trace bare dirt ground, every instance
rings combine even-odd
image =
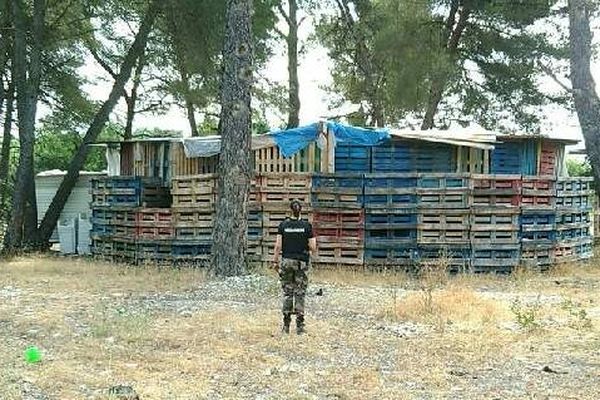
[[[307,335],[280,334],[280,292],[274,273],[265,270],[248,276],[226,279],[209,278],[202,270],[160,270],[153,267],[126,267],[81,260],[40,257],[0,262],[0,399],[109,399],[108,389],[116,385],[131,385],[143,399],[600,399],[600,267],[594,263],[564,266],[544,274],[520,272],[510,277],[472,276],[447,277],[433,272],[417,280],[400,274],[370,274],[339,271],[313,271],[307,304]],[[38,364],[25,364],[22,353],[31,344],[40,347],[44,359]]]

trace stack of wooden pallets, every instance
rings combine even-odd
[[[312,186],[313,228],[318,244],[318,252],[314,262],[318,266],[338,267],[353,266],[362,266],[363,262],[364,237],[364,212],[362,208],[363,184],[363,175],[354,173],[340,173],[338,174],[315,174],[312,178]]]
[[[417,193],[416,189],[418,176],[416,173],[374,173],[365,175],[364,186],[365,232],[365,265],[372,269],[390,268],[407,270],[411,268],[415,260],[415,256],[417,240]]]
[[[591,222],[592,202],[594,192],[592,188],[593,178],[579,178],[559,178],[556,183],[556,242],[554,250],[554,255],[557,262],[590,258],[592,254]]]
[[[419,174],[417,180],[417,205],[418,209],[417,230],[418,259],[420,263],[430,263],[441,258],[451,271],[468,270],[470,254],[470,220],[471,182],[469,174],[437,173],[435,174]]]

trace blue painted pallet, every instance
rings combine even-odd
[[[491,155],[491,174],[521,174],[523,169],[522,166],[523,162],[522,145],[519,143],[508,142],[508,143],[497,143]]]
[[[364,202],[365,208],[369,209],[376,208],[394,208],[416,206],[418,201],[417,194],[364,194]]]
[[[442,144],[437,144],[419,143],[418,145],[414,145],[412,148],[413,158],[412,156],[413,167],[416,172],[425,173],[450,173],[456,171],[456,160],[455,149],[453,146]]]
[[[369,172],[371,169],[371,147],[365,146],[338,144],[335,150],[335,171],[340,172]]]
[[[379,226],[388,227],[405,227],[416,226],[418,221],[416,208],[407,208],[405,209],[393,209],[371,210],[367,210],[365,217],[365,229],[373,229]]]
[[[183,258],[187,257],[194,258],[208,258],[211,253],[212,243],[207,241],[205,242],[190,242],[192,243],[173,242],[171,246],[172,252],[173,257],[178,258]]]
[[[317,193],[321,189],[355,189],[357,190],[347,191],[349,193],[362,193],[362,190],[364,182],[364,178],[362,174],[348,173],[338,173],[334,174],[314,174],[312,178],[312,191]]]
[[[91,235],[94,236],[100,237],[113,235],[115,231],[115,226],[113,225],[108,225],[92,223]]]
[[[553,230],[544,230],[536,231],[530,230],[532,231],[522,231],[520,234],[520,238],[523,243],[546,244],[556,241],[557,237],[557,231]]]
[[[372,172],[410,172],[412,169],[412,155],[410,147],[406,142],[390,142],[389,143],[373,147],[372,154]]]
[[[556,236],[557,240],[562,241],[584,238],[590,238],[589,228],[576,228],[574,229],[568,229],[558,230]]]
[[[413,246],[405,247],[396,246],[394,247],[387,247],[383,246],[377,247],[371,245],[365,247],[364,254],[364,258],[367,265],[388,265],[391,267],[398,266],[402,266],[404,267],[413,264],[416,258],[415,255],[416,250]]]
[[[588,209],[592,207],[592,201],[591,196],[581,196],[578,195],[574,196],[556,196],[556,206],[558,210],[567,208],[580,210],[584,210]]]
[[[364,185],[367,192],[371,189],[413,189],[417,187],[417,174],[413,173],[403,174],[404,173],[396,174],[385,174],[380,173],[376,174],[366,174],[364,180]]]
[[[524,228],[531,229],[539,229],[548,227],[553,228],[557,220],[556,214],[552,212],[548,213],[542,213],[538,214],[532,213],[522,214],[519,219],[520,225]]]
[[[417,181],[417,186],[418,188],[434,190],[467,190],[471,189],[471,180],[467,174],[435,174],[419,174]]]
[[[414,243],[416,243],[417,235],[417,229],[374,229],[365,231],[365,243],[368,245],[374,245],[388,243],[399,245]]]
[[[471,259],[471,268],[474,273],[509,273],[520,264],[520,246],[516,245],[489,245],[491,246],[474,247],[472,248]]]

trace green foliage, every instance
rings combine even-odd
[[[581,304],[572,300],[567,298],[563,300],[561,304],[561,308],[568,313],[571,319],[570,324],[571,327],[578,330],[588,330],[592,328],[592,321],[587,312],[582,306]]]
[[[36,173],[54,169],[67,170],[74,155],[82,142],[82,136],[78,133],[74,131],[67,131],[57,130],[55,126],[51,125],[44,125],[38,132],[36,136],[36,144],[34,160],[34,168]],[[101,146],[94,146],[91,150],[84,167],[85,171],[102,171],[106,169],[105,149]],[[111,124],[107,124],[100,136],[98,142],[119,140],[123,129],[117,125]]]
[[[534,330],[540,327],[540,323],[538,319],[541,306],[538,298],[534,303],[530,304],[523,303],[519,299],[515,299],[510,306],[510,310],[513,314],[517,323],[522,329],[529,330]]]
[[[575,177],[582,176],[593,176],[591,165],[588,160],[581,161],[574,159],[570,158],[566,160],[567,165],[567,169],[569,176]]]
[[[540,72],[539,64],[550,66],[567,57],[566,42],[558,29],[552,38],[535,26],[543,22],[546,26],[555,21],[552,8],[558,0],[543,2],[500,2],[496,0],[474,0],[462,2],[471,11],[455,54],[450,54],[446,48],[449,36],[446,24],[452,0],[427,0],[423,1],[401,0],[331,0],[336,13],[322,17],[317,28],[317,38],[328,50],[334,64],[332,90],[341,93],[344,100],[363,105],[366,117],[375,109],[381,108],[386,123],[393,124],[410,114],[419,115],[424,112],[428,104],[431,82],[441,78],[445,83],[444,95],[437,114],[437,125],[448,125],[451,120],[458,120],[465,123],[473,120],[490,129],[507,129],[517,126],[526,131],[536,132],[539,128],[540,108],[550,102],[564,104],[569,100],[564,96],[550,96],[540,91],[537,80]]]

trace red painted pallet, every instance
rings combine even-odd
[[[556,196],[556,181],[554,177],[550,176],[522,176],[522,193],[523,197],[538,196],[536,197],[545,196]]]
[[[173,222],[173,217],[171,209],[165,208],[140,208],[136,213],[136,226],[147,226],[154,227],[161,226],[163,227],[172,226]]]
[[[175,237],[175,231],[173,227],[169,226],[138,226],[136,230],[136,237],[142,239],[153,239],[160,240],[171,239]]]
[[[499,196],[504,196],[519,195],[521,192],[521,175],[491,175],[473,174],[471,178],[473,183],[473,193],[478,196],[492,195]]]

